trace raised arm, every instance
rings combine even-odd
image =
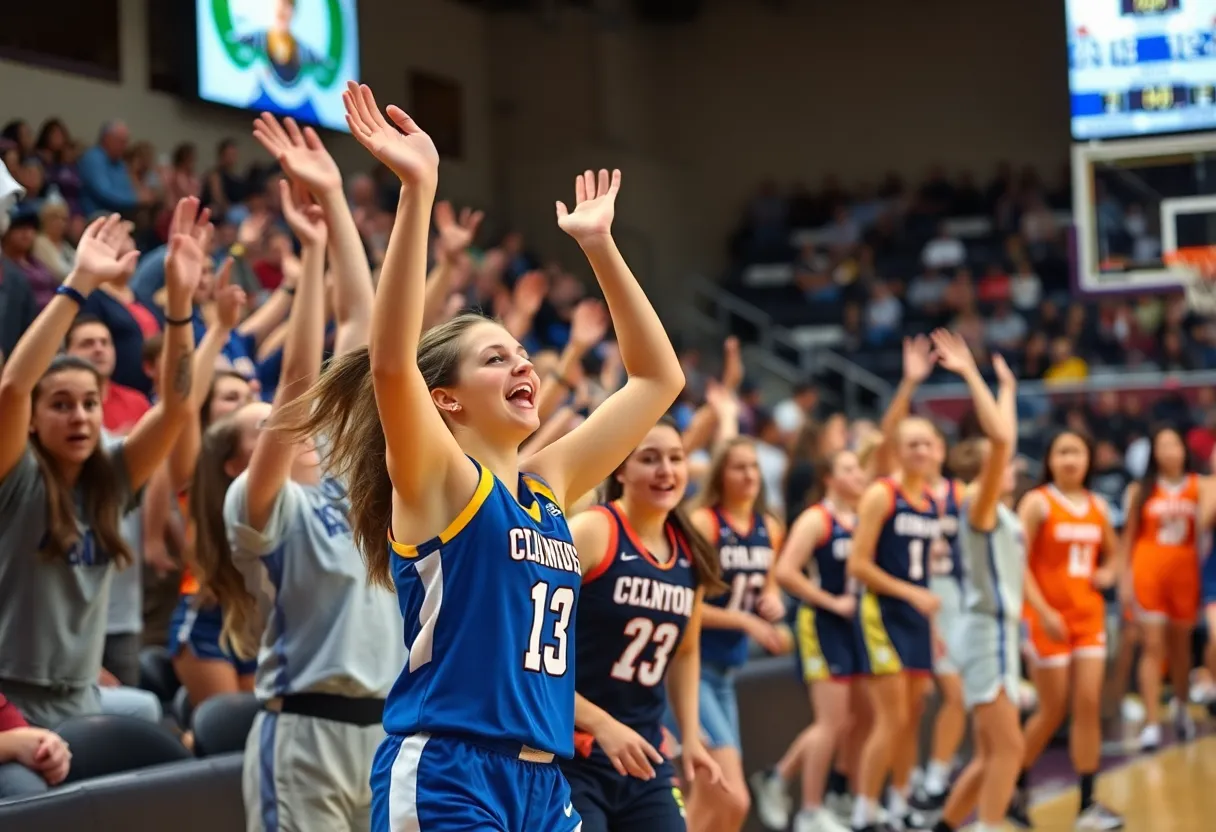
[[[946,369],[958,375],[968,387],[980,426],[992,446],[984,463],[969,502],[969,521],[973,528],[984,531],[994,529],[996,521],[996,507],[1001,496],[1000,485],[1011,454],[1016,428],[1012,416],[1013,375],[999,356],[994,358],[994,365],[998,362],[1003,369],[1002,384],[1002,395],[1008,399],[1005,410],[999,406],[981,375],[971,352],[965,341],[955,333],[940,329],[932,332],[932,339],[939,363]]]
[[[303,183],[322,210],[329,230],[329,243],[334,277],[334,315],[336,323],[335,353],[341,354],[366,345],[372,312],[374,294],[370,270],[356,223],[343,193],[341,172],[312,127],[301,130],[293,119],[287,117],[281,125],[270,113],[263,113],[254,124],[254,136],[276,159],[293,180]]]
[[[166,302],[165,306],[166,328],[160,367],[161,401],[140,419],[122,445],[132,490],[140,489],[168,456],[182,429],[188,421],[192,405],[193,372],[192,353],[194,346],[192,310],[195,291],[201,278],[213,231],[207,208],[199,211],[199,199],[191,197],[178,201],[169,227],[169,248],[165,265]]]
[[[324,282],[324,267],[327,233],[323,212],[318,206],[308,203],[308,193],[299,186],[295,193],[284,179],[280,184],[284,217],[303,246],[304,275],[290,316],[280,383],[277,387],[272,408],[277,410],[300,397],[319,377],[322,359],[325,321]],[[289,477],[298,448],[290,435],[279,431],[262,431],[248,465],[246,509],[249,527],[260,531],[268,521],[276,499]]]
[[[416,361],[422,331],[430,216],[438,180],[438,155],[430,139],[405,112],[392,105],[386,110],[396,127],[386,122],[369,88],[351,83],[343,96],[352,135],[401,179],[402,191],[376,293],[370,329],[369,356],[378,410],[393,417],[384,419],[387,469],[397,495],[406,503],[435,507],[436,516],[465,503],[475,487],[476,474],[437,411]]]
[[[880,424],[883,440],[875,451],[874,461],[876,474],[883,475],[890,473],[893,467],[893,451],[897,429],[900,423],[910,413],[912,398],[917,388],[932,372],[936,357],[933,353],[930,339],[922,334],[903,340],[903,377],[885,411]]]
[[[126,229],[116,214],[95,221],[88,226],[78,245],[75,266],[64,282],[65,292],[56,294],[23,334],[4,363],[0,379],[0,480],[8,475],[20,459],[29,440],[32,400],[32,392],[59,350],[83,299],[103,283],[117,279],[132,270],[139,253],[118,254]]]
[[[437,235],[435,253],[436,260],[426,284],[423,323],[424,329],[442,322],[450,294],[459,288],[456,279],[459,258],[472,243],[484,214],[466,207],[461,210],[458,218],[450,202],[442,201],[434,206],[434,224]]]
[[[597,408],[583,424],[533,457],[530,467],[548,480],[561,499],[586,493],[615,469],[674,402],[684,386],[684,373],[660,320],[610,236],[616,197],[620,185],[620,172],[601,170],[597,178],[590,170],[575,179],[576,208],[570,213],[562,202],[557,203],[558,225],[578,242],[595,273],[611,314],[628,379],[625,385]]]
[[[584,356],[602,341],[607,332],[609,321],[607,310],[602,302],[589,297],[576,306],[571,319],[570,337],[560,356],[555,370],[541,381],[541,388],[537,401],[537,410],[542,423],[548,419],[562,405],[573,390],[571,377],[577,371],[581,372],[581,362]]]

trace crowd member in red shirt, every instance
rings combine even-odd
[[[151,406],[147,397],[138,390],[115,383],[111,379],[115,367],[116,353],[109,329],[101,320],[90,314],[81,314],[74,321],[65,340],[65,353],[89,360],[105,380],[102,392],[103,426],[108,433],[118,437],[125,436]]]
[[[17,708],[0,694],[0,799],[36,794],[60,783],[66,778],[70,767],[71,754],[67,744],[55,732],[30,726]]]

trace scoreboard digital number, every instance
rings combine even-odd
[[[1073,137],[1078,140],[1126,137],[1216,129],[1216,0],[1072,0],[1066,0],[1069,35],[1069,69]]]

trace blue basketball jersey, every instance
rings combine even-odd
[[[851,550],[853,531],[842,524],[829,503],[821,502],[812,508],[822,512],[828,525],[828,533],[821,543],[813,550],[812,555],[819,578],[819,585],[824,591],[834,595],[841,595],[847,592],[856,592],[856,582],[847,575],[847,560]]]
[[[941,535],[942,525],[937,503],[926,490],[917,502],[910,498],[892,478],[880,479],[891,492],[891,506],[878,539],[875,554],[875,564],[896,578],[922,586],[928,586],[928,565],[927,560],[933,540]]]
[[[941,534],[930,547],[931,575],[938,577],[951,577],[961,585],[963,578],[963,569],[959,539],[960,521],[960,495],[963,486],[958,480],[943,480],[946,486],[944,496],[936,498],[940,520]]]
[[[729,610],[752,613],[757,599],[767,582],[774,555],[773,546],[764,515],[758,512],[753,513],[750,528],[741,534],[734,529],[721,511],[716,507],[711,509],[718,531],[715,543],[719,553],[723,581],[730,587],[727,593],[705,600],[709,604]],[[748,637],[743,631],[730,629],[703,628],[701,635],[701,657],[703,662],[724,667],[737,667],[746,663],[748,652]]]
[[[581,583],[581,568],[567,522],[551,490],[540,479],[521,473],[517,499],[506,485],[474,460],[481,478],[467,506],[439,536],[415,547],[390,541],[393,576],[404,623],[408,660],[386,700],[383,728],[392,735],[418,733],[472,735],[513,741],[561,756],[572,756],[574,682],[575,606]]]
[[[657,748],[662,742],[661,725],[667,705],[665,678],[668,664],[681,642],[695,603],[696,579],[690,546],[669,522],[667,532],[672,554],[669,560],[661,563],[647,551],[618,507],[614,504],[591,509],[607,513],[612,527],[607,551],[599,567],[586,575],[577,614],[578,623],[576,688],[578,693],[639,734]],[[589,751],[592,761],[608,763],[598,745]]]

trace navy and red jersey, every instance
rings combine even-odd
[[[662,563],[646,549],[617,504],[592,508],[608,515],[611,526],[607,551],[599,565],[584,576],[576,615],[576,691],[620,722],[630,727],[657,748],[663,742],[661,724],[667,707],[665,680],[668,664],[679,647],[694,607],[697,583],[690,546],[669,520],[666,529],[672,555]],[[590,760],[608,765],[607,757],[584,736],[576,737],[576,749]]]
[[[766,585],[774,556],[773,545],[764,514],[753,512],[748,529],[740,531],[734,528],[721,510],[715,507],[710,509],[718,533],[710,539],[717,547],[722,570],[722,578],[729,588],[727,593],[705,600],[709,604],[732,611],[753,613],[757,599]],[[702,662],[726,668],[742,666],[746,662],[748,654],[748,637],[742,630],[711,628],[703,628],[700,641]]]
[[[929,569],[928,557],[933,540],[940,537],[942,525],[938,504],[927,490],[918,495],[907,495],[894,479],[884,478],[880,480],[890,492],[891,502],[877,542],[874,559],[877,566],[896,578],[926,587]]]
[[[811,510],[821,511],[825,520],[825,536],[812,552],[820,587],[826,592],[836,596],[857,592],[856,582],[847,576],[847,560],[851,550],[853,529],[842,524],[830,503],[824,501],[813,506]]]

